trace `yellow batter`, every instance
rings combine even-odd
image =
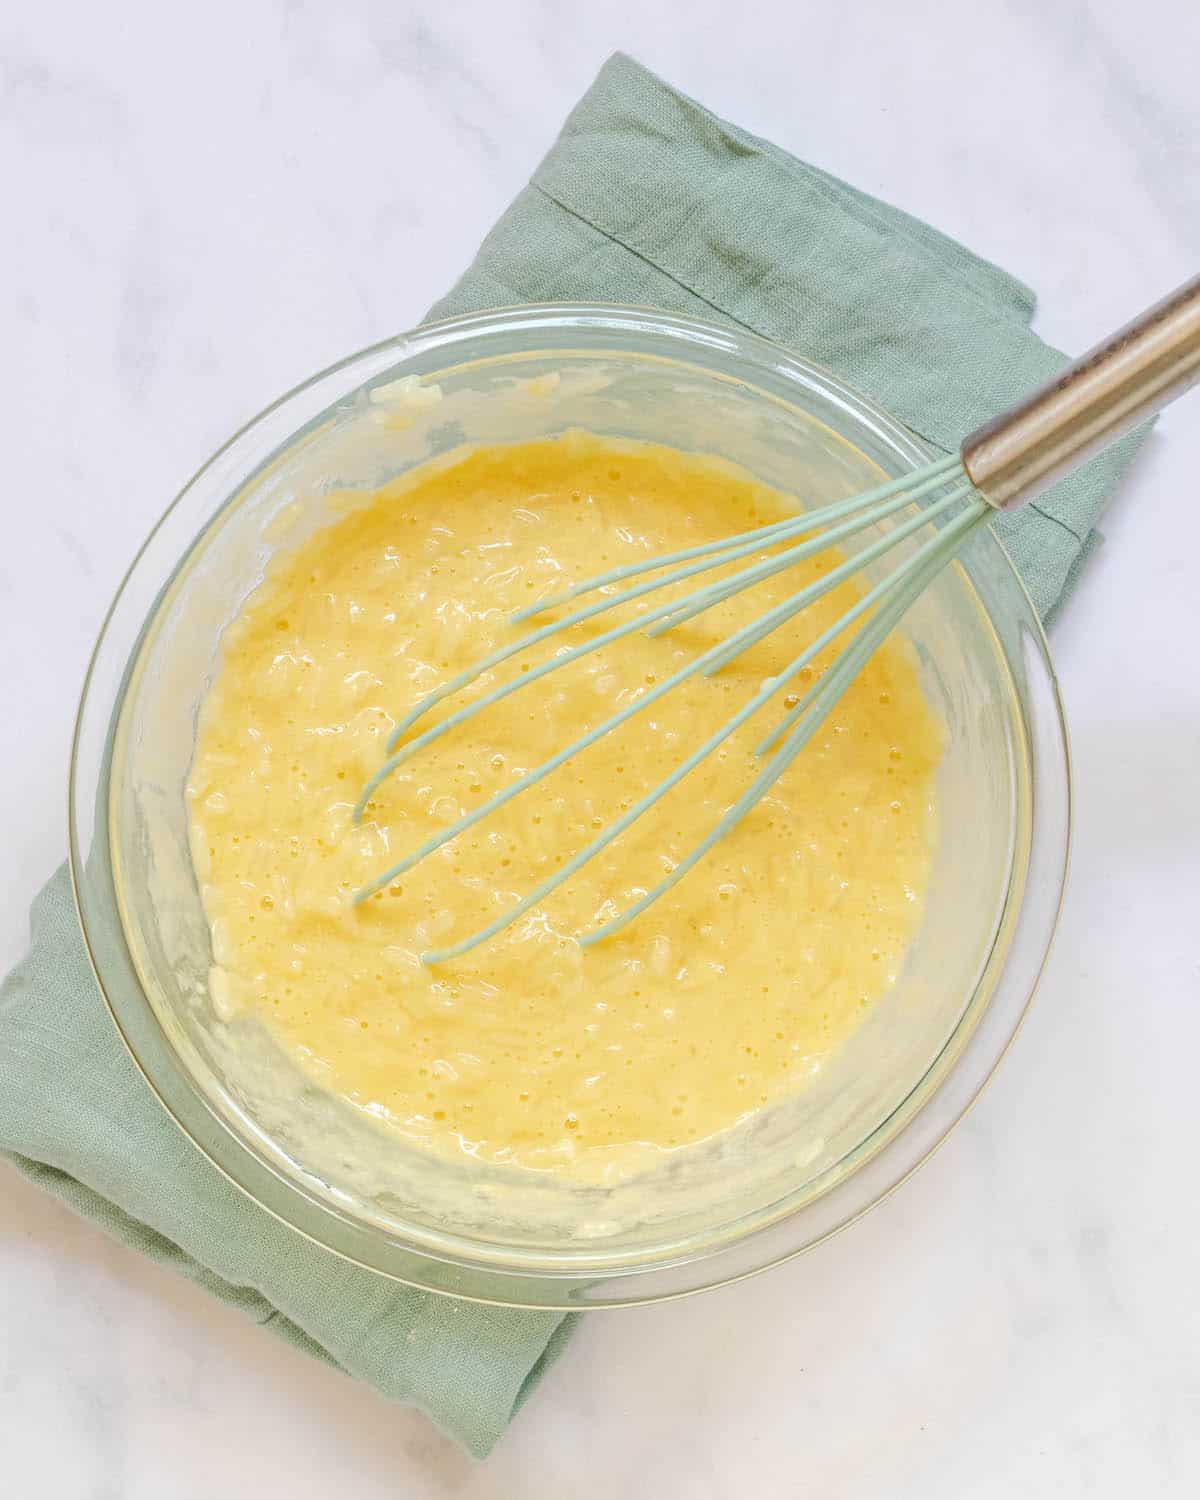
[[[599,570],[779,518],[780,496],[717,461],[575,433],[556,439],[466,452],[348,504],[345,514],[277,560],[225,637],[223,661],[202,715],[190,784],[193,853],[214,935],[215,980],[225,1004],[260,1015],[313,1075],[417,1142],[485,1160],[587,1175],[631,1169],[651,1155],[705,1138],[803,1082],[895,979],[918,920],[929,867],[932,783],[942,731],[920,692],[909,647],[893,642],[878,653],[799,760],[731,837],[623,933],[584,952],[571,937],[622,910],[696,843],[754,775],[751,747],[787,706],[782,694],[663,803],[519,924],[459,960],[427,969],[417,955],[470,933],[530,888],[661,777],[857,596],[846,584],[716,676],[688,683],[359,907],[349,898],[390,863],[697,653],[836,563],[818,557],[656,640],[638,633],[533,685],[413,758],[377,791],[360,828],[350,812],[395,720],[434,686],[513,636],[509,612]]]

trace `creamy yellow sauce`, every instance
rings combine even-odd
[[[468,935],[530,889],[663,776],[859,596],[846,583],[711,679],[692,679],[362,905],[351,895],[409,850],[692,657],[840,561],[825,553],[654,640],[638,632],[534,684],[412,758],[377,790],[358,828],[351,809],[397,718],[448,677],[514,637],[509,613],[596,571],[778,519],[783,497],[715,460],[573,433],[553,440],[466,452],[346,504],[345,513],[276,561],[225,636],[220,667],[203,709],[189,788],[194,859],[214,937],[214,982],[226,1007],[260,1017],[311,1075],[415,1142],[496,1162],[589,1175],[625,1171],[714,1133],[803,1084],[895,980],[918,922],[929,869],[933,787],[942,731],[921,692],[910,647],[892,640],[876,655],[803,754],[735,832],[622,934],[582,951],[573,936],[615,915],[680,860],[744,789],[759,766],[750,749],[795,698],[782,693],[652,812],[513,927],[456,961],[425,968],[419,953]],[[544,658],[545,645],[480,682],[462,701]],[[615,622],[605,615],[568,635],[571,645]]]

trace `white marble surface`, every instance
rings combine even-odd
[[[458,272],[609,50],[621,45],[726,115],[932,220],[1029,279],[1043,295],[1042,332],[1078,348],[1200,263],[1200,126],[1195,87],[1200,19],[1194,0],[1005,0],[771,4],[736,11],[714,0],[668,5],[306,3],[40,3],[0,10],[0,238],[5,544],[0,553],[0,810],[5,840],[0,963],[23,949],[28,896],[62,857],[69,725],[87,650],[127,559],[182,479],[245,417],[314,368],[412,322]],[[1164,420],[1111,513],[1105,547],[1054,639],[1073,727],[1079,800],[1075,870],[1061,935],[1030,1022],[970,1121],[911,1184],[857,1227],[802,1260],[738,1288],[654,1310],[594,1315],[486,1465],[476,1467],[425,1422],[287,1350],[177,1278],[143,1263],[0,1169],[0,1490],[54,1500],[346,1493],[361,1497],[793,1497],[839,1500],[1192,1495],[1200,1488],[1200,1293],[1197,1288],[1200,1007],[1200,669],[1196,659],[1200,396]]]

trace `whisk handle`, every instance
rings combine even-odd
[[[986,500],[999,510],[1014,510],[1200,381],[1200,276],[1196,276],[1102,342],[1026,398],[975,430],[961,444],[960,457],[969,477]]]

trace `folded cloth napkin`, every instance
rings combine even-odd
[[[634,302],[721,318],[769,336],[829,366],[880,401],[932,443],[951,450],[964,432],[1058,368],[1063,358],[1028,331],[1035,299],[1025,287],[944,236],[721,121],[626,58],[608,62],[530,183],[490,233],[473,265],[433,315],[525,301],[580,298]],[[477,1306],[404,1288],[349,1264],[293,1233],[231,1186],[170,1121],[125,1053],[87,964],[65,870],[59,871],[33,904],[31,952],[0,988],[0,1146],[21,1172],[134,1248],[180,1271],[301,1349],[424,1411],[476,1455],[484,1456],[564,1344],[573,1319]],[[1137,441],[1134,436],[999,528],[1044,617],[1058,605],[1092,540],[1092,524]]]
[[[1032,290],[938,231],[719,119],[620,53],[608,61],[526,188],[496,224],[467,273],[431,313],[436,317],[514,303],[588,298],[640,304],[729,322],[766,336],[837,372],[941,450],[955,451],[965,435],[1060,369],[1066,358],[1029,331],[1036,300]],[[1092,527],[1144,433],[1138,431],[1031,505],[995,525],[1044,620],[1053,615],[1098,538]]]

